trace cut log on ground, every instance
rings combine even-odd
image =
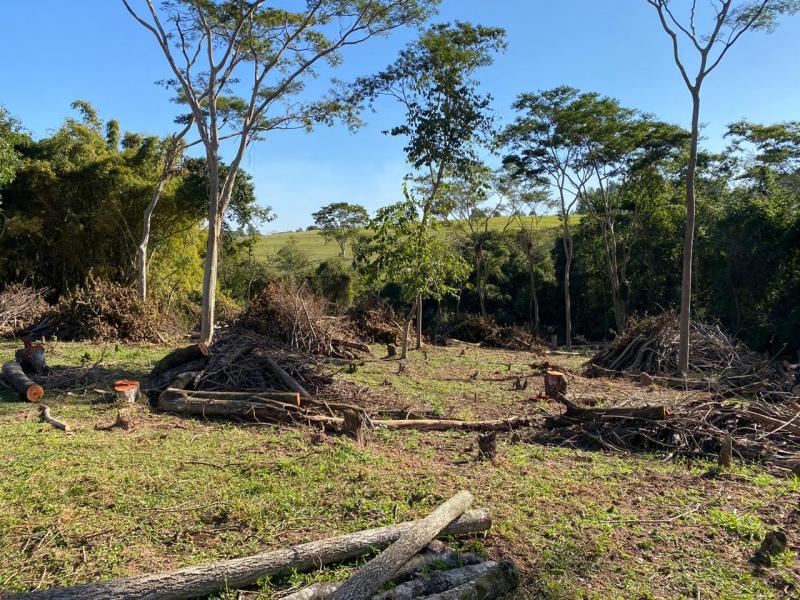
[[[447,591],[425,597],[426,600],[493,600],[501,597],[517,588],[519,582],[519,578],[515,565],[509,561],[501,561],[493,569],[474,580]]]
[[[2,371],[4,377],[11,387],[19,394],[20,398],[30,402],[36,402],[40,401],[44,394],[44,388],[31,380],[24,372],[20,364],[16,362],[8,362],[3,365]]]
[[[164,573],[116,579],[109,581],[34,592],[12,596],[18,600],[179,600],[209,595],[221,589],[236,589],[247,586],[264,577],[290,574],[295,571],[308,571],[329,564],[345,561],[388,546],[413,528],[417,522],[406,523],[344,535],[241,558],[225,560]],[[492,524],[487,510],[467,511],[441,531],[442,536],[461,535],[486,531]]]
[[[164,373],[187,363],[202,359],[208,358],[209,354],[208,346],[203,342],[179,349],[178,349],[166,355],[154,365],[150,373],[150,378],[153,378]]]
[[[334,346],[340,346],[351,349],[368,354],[371,354],[371,350],[369,346],[364,343],[341,339],[332,339],[331,342]]]
[[[15,355],[16,362],[18,362],[26,374],[30,376],[43,375],[49,371],[46,363],[45,348],[43,345],[33,343],[29,340],[24,340],[24,348],[16,350]]]
[[[499,566],[498,562],[489,561],[450,570],[440,570],[399,585],[391,590],[374,596],[372,600],[411,600],[428,596],[446,591],[474,581],[479,578],[484,577],[495,572]]]
[[[472,502],[473,498],[469,492],[463,491],[449,499],[428,516],[418,521],[385,551],[369,562],[351,578],[341,585],[337,591],[330,596],[330,600],[367,600],[389,581],[398,570],[432,540],[451,522],[465,512]]]
[[[638,419],[648,421],[663,421],[669,416],[665,407],[661,406],[594,408],[581,408],[572,404],[563,415],[547,418],[545,425],[549,428],[564,427],[575,423],[607,420],[612,419]]]
[[[68,434],[73,433],[73,431],[69,425],[65,422],[52,417],[49,407],[46,405],[40,405],[39,407],[41,420],[50,424],[54,427],[63,431]]]
[[[207,362],[208,358],[201,358],[174,367],[155,376],[150,376],[143,382],[142,389],[146,392],[160,392],[170,386],[173,381],[184,373],[201,371]]]
[[[266,358],[265,362],[267,365],[285,386],[291,391],[299,393],[302,398],[311,396],[295,379],[271,358]]]

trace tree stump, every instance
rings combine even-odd
[[[497,451],[496,439],[497,435],[497,431],[491,431],[479,434],[478,439],[478,445],[479,449],[478,456],[479,459],[488,459],[493,461],[496,457]]]
[[[354,440],[356,444],[359,448],[363,448],[367,446],[369,429],[364,412],[355,410],[346,410],[343,414],[344,418],[342,428],[344,433]]]
[[[544,374],[544,380],[545,396],[548,398],[559,401],[566,397],[567,389],[567,381],[565,375],[559,371],[549,370]]]
[[[114,387],[117,403],[120,405],[128,405],[135,404],[141,395],[140,386],[139,382],[134,380],[116,380]]]
[[[396,356],[397,354],[397,348],[395,344],[387,344],[387,358],[392,358]]]
[[[720,441],[720,450],[718,460],[719,465],[724,468],[728,468],[732,466],[733,450],[733,442],[731,434],[727,431]]]
[[[654,385],[654,381],[653,377],[649,374],[645,372],[641,372],[640,375],[640,383],[645,386],[650,386]]]

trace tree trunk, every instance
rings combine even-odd
[[[700,103],[699,88],[692,92],[693,105],[691,135],[691,142],[686,187],[687,220],[685,232],[684,247],[679,334],[679,348],[678,367],[681,374],[685,376],[689,370],[689,347],[692,282],[693,252],[696,210],[695,193],[695,179],[698,148]]]
[[[268,366],[278,378],[284,386],[291,391],[300,394],[301,398],[308,398],[312,396],[287,372],[271,358],[266,358],[265,362]]]
[[[176,350],[167,354],[154,365],[148,377],[152,378],[181,365],[200,359],[208,358],[209,354],[208,346],[202,342],[187,347]]]
[[[140,300],[144,303],[147,299],[148,289],[148,268],[147,264],[148,254],[148,249],[151,227],[152,216],[160,199],[162,193],[167,179],[166,174],[166,169],[172,167],[165,165],[165,171],[160,178],[157,184],[150,201],[144,212],[143,221],[142,239],[137,249],[136,256],[136,260],[138,283],[138,292]]]
[[[503,597],[517,587],[519,583],[519,578],[515,565],[509,561],[500,561],[495,567],[476,579],[441,593],[425,596],[426,600],[492,600]]]
[[[529,317],[533,326],[533,330],[535,333],[539,333],[540,325],[540,313],[538,297],[536,289],[536,281],[533,257],[529,253],[528,260],[529,266],[530,288],[531,295],[529,305]]]
[[[414,527],[415,521],[353,533],[250,556],[190,567],[171,572],[122,578],[103,582],[22,594],[16,597],[20,600],[176,600],[207,596],[221,589],[235,589],[247,586],[262,578],[318,569],[322,566],[355,558],[376,549],[385,548]],[[466,512],[441,531],[441,536],[469,534],[488,530],[492,523],[487,511],[482,509]]]
[[[474,499],[468,491],[462,491],[438,507],[433,513],[418,521],[393,544],[386,550],[361,568],[354,576],[342,584],[336,592],[330,596],[330,600],[367,600],[389,581],[398,570],[437,536],[450,523],[465,512]]]
[[[408,314],[405,322],[402,342],[400,359],[405,360],[407,359],[411,326],[419,297],[417,295],[417,299]]]
[[[572,329],[571,316],[571,305],[570,282],[570,274],[572,258],[571,248],[566,254],[564,277],[565,314],[565,336],[566,350],[571,352],[571,343],[572,339],[571,334]]]
[[[417,322],[416,324],[417,330],[416,349],[419,350],[422,348],[422,325],[423,307],[422,298],[421,294],[418,294],[416,302]]]
[[[8,362],[3,364],[2,371],[4,376],[7,381],[23,400],[31,402],[38,402],[44,396],[44,389],[28,378],[24,372],[20,364],[16,362]]]

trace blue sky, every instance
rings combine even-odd
[[[563,84],[616,97],[626,105],[650,112],[665,120],[687,126],[690,114],[689,96],[672,61],[670,44],[660,27],[653,9],[643,0],[444,0],[437,21],[462,20],[506,28],[509,50],[479,75],[486,90],[493,94],[495,111],[501,122],[511,119],[510,105],[518,93],[551,88]],[[124,129],[163,135],[171,132],[175,106],[168,102],[168,93],[152,83],[168,75],[166,64],[153,39],[130,18],[118,0],[43,0],[20,2],[3,2],[3,33],[0,39],[2,83],[0,101],[36,136],[46,135],[70,115],[69,103],[78,98],[92,101],[104,119],[119,118]],[[264,230],[290,230],[310,224],[312,211],[335,200],[361,203],[372,211],[399,198],[403,175],[408,171],[402,150],[403,141],[380,133],[403,117],[389,101],[367,117],[367,126],[353,135],[345,127],[322,128],[309,135],[301,131],[277,132],[251,148],[243,165],[255,178],[259,202],[273,206],[279,217]],[[800,119],[800,16],[786,18],[772,35],[758,32],[745,36],[705,84],[701,117],[706,146],[719,150],[726,123],[742,118],[761,123]],[[336,76],[345,79],[374,72],[390,63],[415,32],[403,31],[349,50]],[[674,0],[675,7],[690,1]]]

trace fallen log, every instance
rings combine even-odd
[[[477,432],[496,431],[502,431],[534,426],[534,420],[528,417],[515,416],[504,419],[479,421],[467,421],[440,419],[379,420],[371,419],[372,426],[398,430],[409,429],[428,431],[435,431],[456,430]]]
[[[518,586],[519,578],[516,568],[511,561],[501,561],[485,574],[471,581],[441,593],[425,596],[425,600],[493,600],[501,597],[511,592]]]
[[[376,549],[385,548],[412,529],[417,522],[412,522],[357,532],[246,557],[225,560],[164,573],[115,579],[108,581],[20,594],[10,597],[19,600],[178,600],[208,595],[220,589],[235,589],[247,586],[264,577],[284,575],[297,571],[306,571],[357,557]],[[492,524],[487,510],[481,509],[466,512],[439,532],[443,537],[486,531]]]
[[[334,583],[321,582],[319,583],[313,584],[298,591],[283,597],[281,600],[325,600],[338,589],[339,585]]]
[[[211,399],[236,400],[257,402],[263,399],[278,401],[278,402],[300,406],[300,394],[296,392],[290,392],[270,390],[262,390],[250,392],[224,391],[209,391],[203,390],[193,391],[170,387],[165,390],[165,392],[180,392],[187,397],[199,399]]]
[[[266,358],[265,361],[267,365],[284,385],[291,391],[299,393],[301,397],[310,397],[311,395],[287,372],[271,358]]]
[[[73,431],[69,425],[65,422],[59,420],[51,416],[50,410],[48,406],[43,404],[39,406],[41,420],[50,424],[54,427],[63,431],[68,434],[73,433]]]
[[[411,600],[443,592],[460,586],[492,573],[498,569],[499,563],[492,561],[480,563],[450,570],[439,570],[401,584],[389,591],[373,596],[372,600]]]
[[[47,373],[48,369],[45,356],[45,347],[40,344],[35,344],[28,340],[24,340],[24,348],[16,350],[15,355],[15,360],[19,363],[23,370],[28,375],[43,375]]]
[[[667,410],[662,406],[596,408],[582,408],[572,405],[562,415],[548,418],[545,423],[545,427],[552,428],[565,427],[579,422],[600,421],[612,419],[637,419],[651,421],[664,421],[668,416]]]
[[[156,377],[179,366],[201,359],[208,358],[209,354],[208,346],[201,341],[200,343],[176,350],[166,355],[154,365],[150,373],[150,378]],[[184,372],[190,370],[184,368]]]
[[[44,396],[44,388],[31,380],[24,372],[20,364],[16,362],[3,363],[2,372],[6,380],[19,395],[23,399],[30,402],[38,402]]]
[[[148,392],[161,391],[170,386],[173,381],[184,373],[202,370],[208,359],[206,358],[201,358],[174,367],[155,376],[150,375],[144,382],[142,386],[143,391]]]
[[[330,596],[330,600],[367,600],[389,581],[398,570],[437,536],[451,522],[465,512],[474,499],[468,491],[461,491],[441,505],[428,516],[418,521],[386,550],[362,567],[355,575],[345,582]]]
[[[334,346],[337,345],[347,348],[359,351],[367,354],[371,354],[371,350],[369,346],[365,343],[357,342],[341,339],[332,339],[331,342]]]

